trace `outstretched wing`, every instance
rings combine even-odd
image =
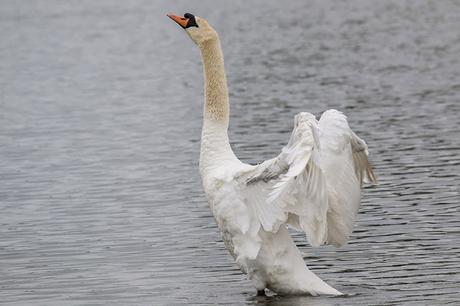
[[[278,156],[239,174],[237,178],[247,186],[242,192],[252,210],[252,215],[259,220],[265,231],[277,231],[280,224],[286,222],[304,231],[310,244],[315,247],[327,242],[340,247],[349,239],[360,202],[360,190],[363,181],[377,182],[367,157],[367,147],[364,141],[355,135],[349,127],[345,116],[336,110],[329,110],[323,114],[319,123],[310,113],[301,113],[296,116],[294,129],[289,142]]]
[[[288,222],[306,232],[309,243],[315,246],[323,244],[327,237],[327,198],[325,178],[320,168],[319,141],[319,133],[315,117],[308,113],[299,113],[295,118],[295,125],[288,144],[282,150],[280,155],[240,174],[238,178],[242,182],[246,183],[247,187],[244,192],[250,206],[254,211],[254,215],[258,217],[264,229],[268,231],[277,231],[280,223]]]
[[[322,169],[326,178],[328,194],[328,206],[327,221],[328,233],[327,242],[336,246],[341,246],[347,242],[352,231],[353,226],[360,204],[362,182],[378,183],[368,159],[368,152],[366,143],[361,139],[350,129],[345,115],[339,111],[333,110],[325,111],[319,120],[320,136],[322,147],[321,155],[322,159]]]

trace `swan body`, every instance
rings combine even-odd
[[[335,110],[327,110],[318,121],[313,114],[304,112],[297,114],[294,120],[294,128],[289,141],[278,156],[255,166],[242,163],[235,155],[230,146],[228,136],[229,110],[228,93],[223,58],[218,36],[204,19],[186,13],[183,17],[168,15],[185,29],[187,33],[200,49],[203,61],[205,84],[205,98],[200,156],[200,169],[204,190],[226,247],[242,271],[247,274],[259,293],[267,288],[279,294],[341,295],[341,293],[327,284],[307,268],[300,252],[293,241],[287,229],[287,225],[305,232],[309,243],[315,247],[325,244],[340,246],[346,243],[349,238],[360,203],[362,182],[377,183],[368,158],[367,144],[350,129],[345,114]]]

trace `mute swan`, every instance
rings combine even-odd
[[[348,241],[360,203],[360,192],[363,182],[377,183],[368,158],[367,144],[349,128],[345,115],[335,110],[325,111],[318,122],[313,114],[303,112],[295,115],[294,128],[289,141],[278,156],[255,166],[242,163],[235,155],[230,146],[227,132],[229,121],[229,102],[223,57],[217,32],[203,19],[186,12],[184,17],[168,14],[171,19],[181,26],[200,49],[204,68],[205,97],[200,157],[200,172],[205,193],[226,247],[242,271],[247,274],[260,295],[264,294],[266,288],[280,294],[342,295],[339,291],[328,285],[307,268],[299,250],[294,243],[287,229],[288,224],[297,229],[305,232],[308,242],[314,247],[326,244],[340,246]]]

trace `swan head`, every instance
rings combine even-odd
[[[218,36],[216,31],[211,27],[205,19],[193,15],[189,13],[187,13],[182,17],[172,14],[166,15],[169,17],[182,27],[193,41],[199,46],[204,44],[209,41],[215,40]]]

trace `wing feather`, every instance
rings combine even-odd
[[[368,149],[367,145],[363,139],[359,138],[350,128],[351,136],[350,143],[352,148],[353,156],[353,160],[356,174],[361,185],[364,181],[366,183],[377,184],[377,180],[370,163],[368,159]]]
[[[376,183],[376,178],[368,158],[367,144],[352,132],[345,117],[341,112],[330,110],[324,113],[319,122],[310,113],[300,113],[296,115],[294,128],[288,143],[277,157],[256,166],[250,166],[237,173],[236,178],[245,202],[251,211],[252,220],[256,220],[265,231],[277,232],[281,224],[288,223],[305,232],[309,242],[313,247],[326,243],[342,246],[349,238],[360,203],[360,191],[363,182]]]
[[[247,191],[257,192],[266,194],[265,201],[252,202],[251,205],[262,205],[265,209],[257,208],[264,230],[278,230],[279,224],[292,220],[296,221],[294,225],[299,226],[306,233],[309,243],[315,246],[319,246],[325,242],[327,233],[326,229],[327,198],[325,190],[325,179],[320,167],[319,142],[319,133],[317,129],[317,122],[314,116],[308,113],[299,113],[295,118],[295,125],[289,141],[279,156],[262,164],[248,172],[240,174],[240,180],[246,181],[247,184],[260,183]],[[297,216],[298,218],[288,218],[289,214]],[[267,223],[267,216],[273,217]],[[273,221],[276,225],[272,225]]]
[[[376,178],[373,172],[372,167],[368,159],[368,151],[366,143],[361,139],[350,129],[345,115],[339,111],[333,110],[329,110],[324,113],[319,121],[319,126],[321,133],[320,137],[322,144],[322,168],[326,177],[329,207],[327,215],[328,231],[328,243],[340,246],[347,242],[352,231],[353,226],[360,204],[362,182],[369,182],[376,183]]]

